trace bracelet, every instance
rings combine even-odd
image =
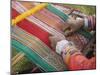
[[[71,56],[68,52],[65,57],[67,59],[64,59],[64,61],[67,65],[71,62],[69,62],[70,60],[70,56]]]
[[[76,53],[79,53],[79,51],[75,48],[72,46],[68,46],[66,50],[66,47],[64,50],[63,48],[62,54],[63,60],[64,58],[65,63],[69,64],[70,56]]]
[[[65,63],[68,64],[69,64],[70,56],[69,51],[71,50],[69,49],[66,50],[68,51],[64,50],[64,53],[63,51],[62,56],[64,60]],[[65,49],[66,49],[66,48],[65,47]]]
[[[71,53],[71,51],[78,51],[75,47],[70,44],[69,45],[68,44],[66,48],[66,44],[64,48],[63,46],[63,49],[61,53],[63,54],[67,54],[68,52]]]
[[[88,19],[86,18],[84,18],[84,28],[87,29],[88,27]]]

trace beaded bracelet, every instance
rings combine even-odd
[[[74,54],[75,53],[79,53],[79,51],[75,48],[73,47],[75,46],[68,46],[67,48],[63,49],[62,54],[62,56],[64,60],[67,64],[69,64],[70,56]]]

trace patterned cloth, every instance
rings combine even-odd
[[[65,38],[64,33],[62,30],[62,26],[64,25],[64,21],[67,20],[68,16],[69,15],[62,11],[63,10],[67,10],[68,12],[68,9],[66,9],[63,7],[58,9],[56,5],[52,4],[49,4],[49,6],[43,9],[35,14],[28,17],[16,24],[18,25],[14,27],[12,27],[12,34],[11,32],[12,40],[12,48],[16,48],[16,50],[20,52],[24,52],[24,56],[27,57],[30,61],[30,62],[34,63],[34,66],[32,71],[30,71],[31,73],[34,69],[35,68],[42,72],[49,72],[60,71],[64,71],[68,69],[66,67],[61,56],[57,54],[53,48],[52,49],[51,43],[49,37],[52,36],[57,36],[58,38],[67,39],[74,42],[76,46],[79,50],[82,50],[92,37],[93,36],[87,36],[88,34],[91,35],[90,32],[81,31],[83,32],[81,33],[77,32],[73,34],[68,37]],[[12,1],[12,19],[13,19],[24,12],[30,9],[39,3],[31,2],[22,2]],[[17,59],[16,63],[17,62],[21,61],[21,59]],[[78,11],[75,12],[74,10],[73,14],[74,14]],[[14,71],[19,71],[15,69]],[[73,62],[72,60],[72,62],[71,65]],[[15,68],[14,65],[13,67]],[[37,66],[38,68],[35,67]],[[54,9],[56,10],[53,10]],[[20,47],[21,46],[23,47]]]

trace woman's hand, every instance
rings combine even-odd
[[[65,40],[65,38],[60,38],[57,36],[51,36],[49,37],[51,44],[52,48],[55,49],[56,49],[56,46],[57,42],[62,41],[60,40]]]
[[[74,16],[73,16],[69,17],[69,18],[65,23],[63,28],[63,32],[64,31],[66,36],[80,29],[84,24],[84,20],[81,18],[77,18]]]

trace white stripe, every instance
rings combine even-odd
[[[31,22],[36,24],[38,26],[46,31],[51,34],[55,36],[58,36],[60,38],[65,39],[65,35],[64,37],[62,30],[61,32],[59,32],[51,27],[42,22],[33,16],[30,16],[26,18],[27,20],[31,21]],[[18,2],[13,2],[12,0],[12,7],[15,9],[20,13],[27,11],[27,9]],[[13,7],[13,6],[14,6],[15,7]]]

